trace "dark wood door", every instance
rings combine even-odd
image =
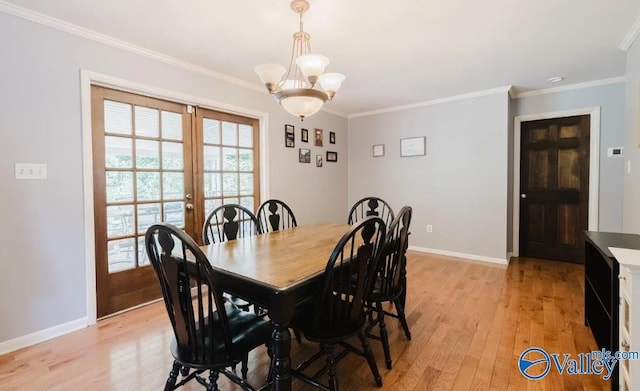
[[[572,262],[584,263],[584,251],[582,232],[588,228],[588,209],[590,126],[590,117],[588,115],[527,122],[522,123],[521,133],[520,212],[520,255]]]

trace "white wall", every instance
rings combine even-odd
[[[601,111],[600,150],[599,215],[599,231],[608,232],[620,232],[622,228],[622,196],[624,159],[617,157],[607,157],[607,147],[619,147],[624,145],[624,82],[605,85],[520,98],[514,101],[515,111],[516,116],[537,114],[588,108],[599,106]]]
[[[84,69],[209,100],[217,101],[268,114],[269,196],[283,199],[290,204],[301,224],[319,221],[344,221],[344,207],[347,203],[346,119],[322,112],[302,123],[311,131],[316,127],[324,129],[327,143],[329,130],[336,132],[337,144],[330,149],[338,152],[339,163],[325,163],[323,168],[298,163],[300,121],[284,112],[269,95],[233,85],[159,61],[0,13],[0,161],[0,233],[2,252],[0,259],[0,343],[86,317],[86,299],[82,164],[80,70]],[[44,163],[48,164],[48,181],[18,181],[13,178],[15,162]],[[296,149],[284,147],[284,123],[296,126]],[[312,158],[328,149],[312,148]]]
[[[396,212],[405,204],[413,207],[411,245],[420,247],[505,261],[507,249],[507,226],[509,97],[505,91],[498,94],[349,119],[349,205],[366,196],[377,196],[388,201]],[[427,144],[426,156],[400,158],[400,138],[426,136]],[[385,144],[385,157],[372,157],[373,144]],[[426,233],[426,224],[433,225],[433,233]]]
[[[640,233],[640,121],[640,39],[636,39],[635,44],[627,51],[625,118],[626,122],[625,131],[625,161],[631,161],[631,174],[624,174],[624,188],[623,231],[629,233]]]

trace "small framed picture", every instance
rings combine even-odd
[[[295,147],[295,143],[294,126],[292,125],[285,125],[285,146],[289,148],[293,148]]]
[[[384,156],[384,144],[376,144],[378,145],[373,145],[373,157],[380,157]]]
[[[301,142],[308,143],[308,129],[301,128]]]
[[[329,140],[330,144],[335,144],[335,132],[329,132]]]
[[[409,138],[402,139],[400,144],[401,148],[401,157],[405,157],[418,156],[426,155],[426,137],[415,137]]]
[[[317,127],[314,131],[314,145],[320,147],[324,146],[323,145],[323,130],[321,129],[317,129]]]
[[[338,156],[337,152],[327,151],[326,154],[326,161],[329,162],[337,162],[338,158]]]
[[[316,167],[322,167],[323,165],[323,156],[321,155],[316,155]]]
[[[310,163],[310,149],[300,148],[299,151],[299,162],[302,163]]]

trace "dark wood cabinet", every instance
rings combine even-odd
[[[614,352],[618,350],[619,342],[619,264],[608,248],[616,247],[640,249],[640,235],[630,234],[597,232],[587,231],[585,235],[585,324],[590,327],[599,349],[604,349]],[[618,366],[616,366],[611,382],[612,390],[618,390]]]

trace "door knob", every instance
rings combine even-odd
[[[527,194],[521,194],[521,196],[520,196],[522,199],[526,199],[527,198]]]
[[[186,209],[190,211],[194,209],[194,205],[191,203],[187,203],[185,206]]]

